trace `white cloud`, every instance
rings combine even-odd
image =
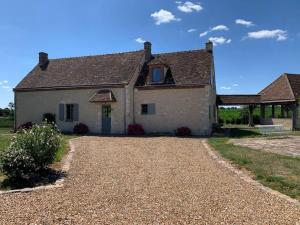
[[[140,38],[135,39],[135,41],[141,44],[143,44],[145,41],[146,43],[146,41],[139,37]]]
[[[182,1],[175,1],[176,4],[182,4]]]
[[[238,85],[240,84],[234,84],[231,86],[236,87],[240,86]]]
[[[206,36],[209,32],[207,31],[200,33],[200,37]]]
[[[2,84],[2,82],[0,82],[0,87]]]
[[[5,84],[9,82],[6,80],[4,80],[3,83],[5,83]]]
[[[4,85],[3,84],[2,88],[7,89],[9,89],[11,87]]]
[[[203,8],[200,4],[200,3],[195,4],[195,3],[188,1],[186,1],[186,2],[182,4],[182,2],[177,2],[175,3],[179,4],[177,8],[181,11],[186,13],[190,13],[194,11],[198,11],[196,12],[203,10]]]
[[[215,46],[224,44],[228,44],[231,43],[232,40],[231,39],[227,39],[223,37],[210,37],[209,39]]]
[[[228,31],[229,29],[227,26],[223,25],[220,25],[216,26],[210,29],[212,31],[219,31],[223,30]]]
[[[277,40],[278,41],[282,41],[287,39],[288,37],[288,32],[280,29],[275,29],[277,30],[262,30],[253,32],[249,32],[248,34],[248,38],[257,39],[261,39],[272,38]]]
[[[197,30],[193,28],[190,29],[186,32],[192,33],[190,32],[195,32]]]
[[[213,32],[214,31],[228,31],[229,29],[227,26],[223,25],[217,25],[217,26],[210,28],[208,28],[210,29],[204,32],[200,33],[200,37],[204,37],[205,36],[209,33]]]
[[[254,26],[254,23],[251,21],[247,21],[243,19],[236,19],[235,22],[236,24],[243,25],[247,27]]]
[[[156,25],[159,25],[163,23],[169,23],[173,21],[181,21],[181,19],[180,18],[176,18],[172,13],[166,10],[162,9],[160,9],[160,10],[153,13],[151,15],[155,21]]]
[[[231,87],[223,86],[221,87],[220,88],[220,89],[227,90],[231,90],[232,88]]]

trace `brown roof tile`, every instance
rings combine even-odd
[[[300,74],[287,74],[287,77],[290,83],[290,85],[292,89],[294,95],[296,99],[300,98]]]
[[[300,76],[298,75],[283,74],[260,92],[259,91],[260,96],[261,94],[262,102],[272,102],[289,101],[293,101],[295,100],[295,96],[299,95],[300,89]]]
[[[103,89],[105,90],[100,90],[91,97],[89,101],[92,102],[115,102],[116,100],[111,90],[109,90]]]
[[[260,95],[218,95],[217,98],[217,104],[220,105],[243,105],[256,104],[260,104],[261,99]]]
[[[147,64],[149,65],[162,64],[167,66],[169,68],[176,85],[205,85],[210,84],[210,79],[212,62],[213,58],[211,53],[209,53],[204,50],[193,50],[191,51],[175,52],[171,53],[155,54],[153,59]],[[136,84],[138,86],[144,86],[148,73],[148,69],[146,66],[143,71]]]
[[[113,84],[124,84],[129,82],[140,62],[145,51],[137,51],[135,52],[131,52],[114,54],[80,57],[57,59],[50,59],[47,68],[43,70],[37,65],[17,86],[16,89],[48,88],[57,87],[67,87],[90,86]]]

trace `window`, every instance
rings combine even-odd
[[[142,115],[155,114],[155,104],[142,104],[141,107],[141,113]]]
[[[75,121],[79,121],[79,104],[65,104],[61,103],[60,105],[59,103],[59,120],[62,121],[71,122]]]
[[[161,82],[161,68],[153,68],[152,71],[152,82]]]
[[[74,109],[74,105],[72,104],[66,104],[66,120],[69,121],[73,121]]]

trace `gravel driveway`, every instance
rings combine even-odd
[[[158,138],[86,137],[72,141],[76,145],[76,150],[68,177],[65,181],[65,187],[28,193],[5,194],[0,196],[0,224],[134,224],[295,224],[300,218],[300,208],[277,196],[266,192],[242,180],[236,175],[215,161],[209,156],[200,139],[192,139],[166,137]]]

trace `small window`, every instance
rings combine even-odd
[[[73,121],[74,117],[73,119],[74,111],[74,105],[72,104],[66,104],[66,120],[69,121]]]
[[[153,68],[152,71],[152,82],[161,82],[161,68]]]
[[[141,107],[141,113],[142,115],[155,114],[155,104],[142,104]]]

